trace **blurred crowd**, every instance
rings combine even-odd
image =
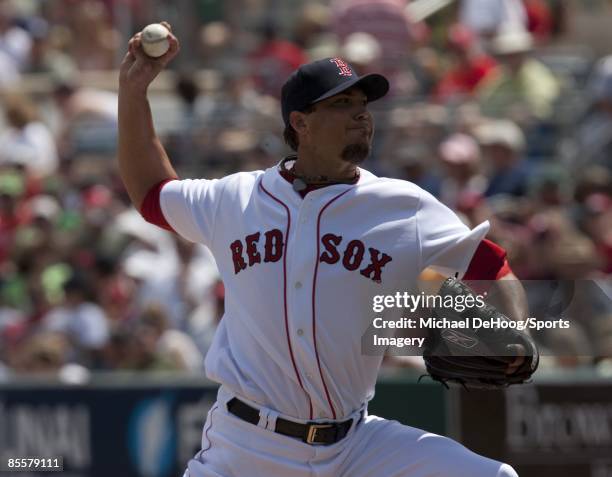
[[[542,342],[558,357],[549,359],[552,366],[602,365],[612,357],[612,58],[595,54],[588,45],[568,43],[569,4],[560,0],[471,0],[415,2],[404,0],[348,0],[279,2],[260,0],[205,1],[89,0],[0,0],[0,93],[2,97],[0,127],[0,375],[58,372],[75,377],[93,370],[182,370],[200,372],[217,323],[223,315],[224,289],[209,251],[146,223],[131,206],[116,171],[117,98],[115,80],[105,88],[90,84],[82,78],[106,77],[118,67],[130,36],[149,22],[183,18],[173,25],[184,46],[165,86],[152,89],[150,99],[159,133],[181,177],[217,177],[237,171],[271,167],[285,155],[278,97],[286,76],[303,62],[330,56],[343,56],[361,73],[380,71],[391,79],[392,93],[372,107],[377,126],[373,155],[363,166],[380,175],[410,180],[437,196],[472,227],[486,219],[492,223],[490,238],[505,248],[517,277],[535,282],[527,290],[536,301],[548,284],[579,280],[596,285],[585,289],[559,287],[561,299],[573,306],[571,331],[543,333]],[[607,2],[600,2],[603,14],[612,15]]]

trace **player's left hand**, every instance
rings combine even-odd
[[[424,347],[423,357],[428,374],[434,379],[443,383],[456,383],[468,388],[484,388],[495,389],[514,384],[520,384],[530,379],[537,368],[539,361],[539,354],[534,341],[528,334],[510,326],[495,326],[494,322],[511,321],[491,305],[467,307],[460,313],[453,308],[434,308],[431,313],[439,319],[445,318],[451,322],[466,322],[466,318],[480,318],[482,322],[489,322],[491,326],[483,326],[471,329],[460,326],[437,329],[430,329]],[[474,295],[471,289],[459,280],[448,278],[438,292],[443,298],[442,302],[447,302],[446,298],[453,297],[452,303],[458,297],[463,298],[463,303],[467,303],[466,297]]]
[[[510,363],[509,364],[506,370],[506,375],[511,375],[518,371],[525,362],[526,356],[525,357],[526,352],[524,346],[519,344],[514,344],[506,346],[509,351],[513,351],[516,356],[515,360]]]

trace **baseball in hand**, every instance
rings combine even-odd
[[[153,24],[150,24],[142,30],[141,41],[142,48],[147,55],[154,58],[160,57],[168,51],[169,47],[168,35],[170,34],[169,30],[161,24],[157,23]]]

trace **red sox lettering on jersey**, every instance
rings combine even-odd
[[[357,239],[349,240],[343,248],[343,237],[339,235],[328,233],[321,238],[321,244],[324,249],[319,258],[320,262],[332,265],[339,263],[348,271],[354,271],[359,269],[359,273],[377,283],[381,281],[383,267],[393,260],[391,256],[372,247],[366,247],[363,241]],[[234,240],[230,246],[235,275],[256,264],[267,263],[273,263],[279,261],[282,257],[284,241],[282,231],[277,228],[263,233],[263,258],[259,242],[262,234],[258,232],[248,235],[242,240]],[[364,262],[366,248],[369,254],[369,262]],[[359,268],[364,264],[365,268]]]
[[[188,180],[168,182],[159,195],[162,210],[171,227],[187,239],[207,245],[213,253],[225,286],[225,312],[206,357],[207,377],[258,403],[273,403],[278,412],[301,420],[345,418],[372,396],[382,357],[361,354],[360,338],[371,323],[372,296],[413,287],[422,268],[432,265],[452,272],[465,270],[474,251],[488,230],[488,223],[470,230],[449,210],[430,195],[410,183],[377,177],[362,168],[357,184],[339,184],[312,191],[302,198],[280,174],[277,166],[267,170],[237,174],[218,180]]]
[[[262,262],[262,256],[258,248],[258,244],[261,236],[260,232],[248,235],[244,238],[244,244],[242,240],[236,240],[231,243],[230,247],[235,274],[249,267]],[[284,243],[282,231],[274,229],[264,233],[265,237],[263,263],[273,263],[281,260]],[[244,252],[248,261],[248,265],[245,259]]]
[[[202,435],[202,448],[191,461],[184,477],[283,476],[308,477],[394,475],[457,477],[518,477],[499,463],[481,457],[446,438],[367,414],[367,403],[372,397],[384,353],[364,353],[363,338],[374,317],[372,297],[417,289],[420,271],[431,266],[443,273],[462,275],[490,226],[485,222],[471,230],[449,209],[413,183],[380,177],[360,168],[353,181],[328,184],[301,194],[286,176],[288,159],[264,171],[241,172],[218,179],[167,180],[149,193],[159,205],[150,212],[161,219],[159,223],[191,241],[207,246],[213,255],[225,290],[223,313],[205,358],[206,377],[220,385],[217,403],[210,409]],[[291,113],[342,91],[360,87],[369,103],[385,95],[390,85],[380,74],[360,78],[341,58],[328,58],[306,65],[283,86],[281,106],[286,127]],[[199,334],[215,314],[201,307],[184,323]],[[349,100],[337,113],[348,119],[355,110],[352,122],[362,116]],[[400,320],[404,311],[400,306],[386,309],[383,317],[391,322]],[[122,148],[140,154],[142,146]],[[317,449],[308,444],[326,444]]]
[[[193,477],[204,476],[211,458],[225,465],[228,446],[238,442],[257,443],[257,451],[249,452],[236,445],[241,470],[217,475],[312,476],[312,450],[297,440],[294,454],[299,462],[309,462],[304,472],[275,471],[269,464],[287,461],[274,456],[293,449],[291,440],[279,447],[279,435],[273,432],[277,416],[298,421],[359,419],[359,411],[372,396],[383,356],[363,353],[360,340],[372,321],[372,297],[415,288],[420,270],[431,265],[446,273],[463,273],[488,230],[488,222],[470,230],[448,209],[429,194],[410,183],[377,177],[362,168],[357,184],[339,184],[311,191],[303,199],[274,167],[267,170],[236,174],[219,180],[188,180],[168,182],[160,192],[160,206],[169,224],[184,237],[207,245],[213,253],[225,286],[225,309],[205,360],[206,377],[221,384],[220,391],[266,409],[265,430],[236,418],[224,410],[224,397],[206,421],[201,459],[190,461],[190,469],[199,469]],[[458,447],[448,440],[421,448],[415,435],[407,427],[409,433],[393,431],[354,435],[357,443],[377,441],[379,450],[406,441],[415,454],[393,453],[397,458],[372,459],[367,447],[355,447],[343,461],[356,466],[315,473],[321,476],[409,475],[396,471],[431,450],[432,475],[482,477],[516,477],[515,473],[501,472],[499,463],[483,460],[472,453],[474,464],[457,474],[454,457],[448,471],[438,472],[441,455],[456,455]],[[402,318],[403,309],[399,307],[385,311],[390,322]],[[261,472],[251,472],[252,462],[259,463]],[[368,429],[366,417],[360,429]],[[322,448],[333,453],[334,445]]]

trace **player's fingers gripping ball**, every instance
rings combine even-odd
[[[156,58],[163,56],[168,51],[170,46],[169,39],[170,31],[164,24],[158,23],[147,25],[142,31],[141,38],[141,43],[143,50],[149,57]]]
[[[469,389],[494,389],[522,383],[528,380],[536,370],[539,362],[539,354],[534,341],[528,334],[510,326],[502,326],[511,320],[490,305],[479,306],[469,307],[459,312],[451,307],[437,307],[432,310],[432,316],[438,320],[446,320],[447,327],[429,329],[424,348],[423,356],[428,374],[434,379],[446,385],[450,383],[460,384]],[[475,295],[467,285],[453,278],[448,278],[439,291],[443,303],[447,297],[455,298]],[[521,350],[522,362],[517,365],[517,350]],[[475,323],[490,323],[492,326],[475,326]],[[452,326],[460,322],[465,323],[467,327]],[[508,373],[509,367],[514,368],[512,373]]]

